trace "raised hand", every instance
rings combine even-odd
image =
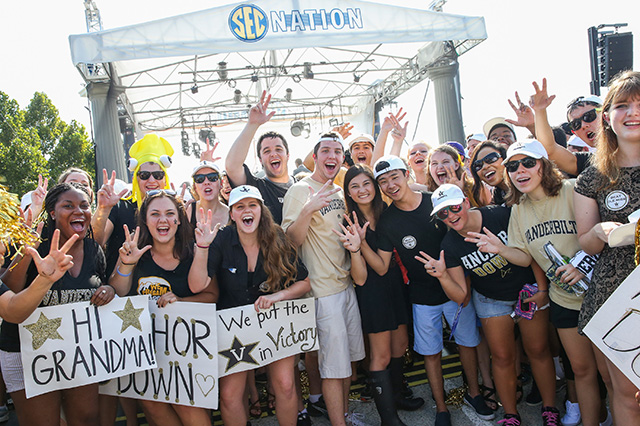
[[[332,183],[329,179],[320,189],[317,193],[312,189],[314,188],[309,187],[310,193],[306,204],[305,205],[306,208],[313,212],[318,211],[323,208],[329,205],[332,199],[332,195],[333,195],[340,191],[340,188],[338,187],[331,189],[328,188]]]
[[[31,197],[31,201],[30,210],[32,210],[34,214],[33,215],[34,218],[38,216],[43,206],[43,203],[47,193],[48,183],[48,179],[46,178],[43,179],[42,175],[38,174],[38,185],[36,189],[32,191]]]
[[[39,275],[52,282],[58,281],[73,265],[73,257],[66,254],[79,238],[78,234],[74,234],[67,240],[63,246],[59,248],[60,230],[56,229],[52,237],[49,254],[45,258],[41,258],[37,250],[31,247],[25,248],[32,258],[35,265],[38,271]]]
[[[363,226],[360,226],[357,215],[355,211],[352,212],[353,220],[352,220],[345,214],[345,218],[351,228],[359,235],[361,242],[365,241],[366,237],[366,232],[367,228],[371,223],[367,221]]]
[[[140,228],[137,226],[133,238],[131,235],[127,225],[124,226],[125,241],[119,251],[119,259],[122,264],[132,265],[137,263],[142,255],[147,251],[151,249],[152,245],[148,245],[140,249],[138,247],[138,243]]]
[[[332,131],[336,132],[345,140],[351,135],[351,131],[354,127],[351,123],[347,122],[343,124],[332,128]]]
[[[535,117],[532,109],[521,101],[518,93],[516,90],[515,95],[517,106],[509,99],[508,102],[511,107],[515,113],[517,119],[515,120],[506,119],[507,122],[515,126],[522,127],[529,127],[534,126],[535,122]]]
[[[204,210],[200,207],[200,216],[205,220],[202,222],[197,222],[195,232],[195,238],[197,246],[205,247],[210,245],[215,238],[219,229],[221,225],[220,222],[214,225],[212,219],[212,211],[208,210],[205,217]]]
[[[532,83],[534,88],[535,92],[530,98],[529,103],[530,107],[535,111],[543,110],[549,107],[556,96],[554,95],[549,96],[547,92],[547,83],[546,78],[543,78],[542,83],[542,89],[535,81]]]
[[[415,259],[419,261],[424,264],[424,268],[428,274],[436,278],[440,278],[446,271],[446,264],[444,258],[444,249],[440,253],[439,259],[435,259],[430,256],[426,252],[420,251],[420,256],[415,256]]]
[[[464,190],[464,183],[462,179],[458,178],[456,171],[453,165],[445,165],[444,167],[447,175],[445,179],[445,183],[452,184],[457,186]]]
[[[394,115],[390,113],[389,118],[393,125],[391,132],[392,138],[396,141],[403,141],[406,137],[407,130],[408,126],[408,121],[405,122],[404,126],[401,125],[401,120],[407,115],[403,111],[401,107],[398,112]]]
[[[483,233],[468,232],[465,241],[468,242],[475,243],[481,252],[498,254],[505,246],[501,240],[487,228],[483,227]]]
[[[215,162],[221,159],[221,157],[214,157],[213,155],[219,144],[219,142],[215,142],[211,147],[209,138],[206,138],[205,143],[206,141],[206,148],[203,152],[202,150],[200,157],[200,161],[206,161]]]
[[[342,228],[342,233],[334,229],[332,231],[338,236],[340,240],[343,244],[344,248],[353,253],[357,252],[360,248],[361,241],[359,236],[356,230],[351,227],[353,226],[346,227],[340,223],[341,230]]]
[[[267,97],[267,91],[263,91],[259,102],[250,109],[248,115],[248,123],[250,124],[261,125],[267,122],[275,115],[275,111],[271,111],[270,113],[267,113],[267,109],[271,99],[270,93]]]
[[[108,176],[106,169],[103,169],[103,184],[97,193],[97,200],[98,208],[111,208],[117,204],[118,202],[128,191],[127,189],[123,189],[121,192],[117,193],[115,191],[115,187],[116,171],[112,171],[111,177]]]

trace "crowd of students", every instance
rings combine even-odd
[[[467,389],[463,399],[482,420],[494,420],[498,397],[505,413],[497,424],[520,426],[517,404],[522,397],[519,360],[526,353],[542,403],[541,415],[544,426],[640,424],[640,412],[633,383],[588,340],[581,330],[634,267],[635,246],[609,247],[607,235],[640,206],[640,73],[628,71],[612,82],[606,98],[578,97],[567,106],[567,127],[588,149],[567,149],[568,133],[550,126],[545,112],[555,97],[548,94],[546,81],[536,84],[528,106],[516,98],[516,120],[494,118],[462,144],[454,141],[432,148],[422,141],[410,145],[406,159],[401,158],[407,127],[402,110],[383,119],[377,140],[367,134],[352,134],[348,123],[321,135],[295,178],[288,172],[289,150],[285,137],[272,131],[260,135],[256,146],[265,177],[256,177],[244,163],[257,130],[274,116],[267,93],[249,111],[247,122],[221,167],[209,146],[192,172],[192,201],[185,204],[169,183],[171,144],[151,133],[130,147],[128,167],[134,175],[131,190],[118,188],[116,176],[103,171],[103,183],[94,195],[92,177],[80,169],[68,169],[50,189],[46,178],[23,200],[26,224],[45,218],[35,230],[43,241],[18,254],[3,274],[0,290],[0,366],[20,424],[59,424],[61,409],[68,425],[113,424],[119,398],[98,395],[98,383],[26,398],[17,325],[37,307],[90,300],[95,306],[109,303],[115,296],[150,295],[161,308],[176,301],[216,303],[219,310],[253,303],[256,310],[268,309],[275,302],[311,295],[315,298],[319,351],[303,356],[309,380],[309,401],[301,398],[296,356],[271,363],[267,369],[278,422],[283,425],[309,425],[309,415],[324,409],[333,425],[362,424],[362,418],[349,412],[348,399],[353,367],[368,355],[366,371],[382,425],[404,426],[399,410],[419,410],[426,402],[407,391],[403,382],[404,355],[412,340],[414,352],[423,357],[436,409],[435,425],[450,425],[441,366],[444,316],[457,345]],[[253,371],[232,374],[220,379],[220,411],[225,425],[247,425]],[[161,402],[139,401],[151,425],[210,425],[210,413],[205,409]],[[555,406],[557,368],[550,342],[559,336],[563,365],[568,387],[565,416]],[[595,259],[592,276],[569,263],[559,267],[550,252],[569,259],[580,252]],[[128,424],[135,424],[136,402],[120,398]],[[514,126],[526,128],[533,136],[518,142]],[[347,149],[353,163],[344,163]]]

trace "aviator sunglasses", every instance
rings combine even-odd
[[[200,184],[204,183],[204,182],[206,178],[209,182],[215,182],[219,180],[219,174],[216,172],[210,172],[212,173],[202,174],[195,174],[193,177],[194,182]]]
[[[149,197],[154,196],[158,194],[162,194],[174,197],[178,194],[175,191],[166,189],[161,189],[157,190],[152,190],[147,192],[145,195]]]
[[[537,159],[530,157],[525,157],[519,160],[513,160],[506,163],[504,165],[507,171],[511,173],[516,172],[518,169],[521,163],[525,168],[529,169],[534,168],[537,162]]]
[[[589,123],[593,122],[597,117],[597,112],[595,108],[585,113],[580,117],[570,121],[569,124],[572,131],[578,131],[582,126],[582,122]]]
[[[448,206],[440,210],[436,213],[436,216],[441,220],[445,220],[448,216],[450,210],[453,214],[458,213],[462,210],[462,204],[457,204],[459,205],[454,205]]]
[[[499,153],[497,152],[492,152],[487,155],[481,159],[479,159],[473,162],[472,165],[473,170],[477,172],[481,170],[483,167],[484,163],[488,164],[492,164],[499,160],[501,157]]]
[[[164,179],[165,175],[165,171],[138,171],[137,173],[137,177],[142,180],[144,181],[148,180],[152,175],[155,180],[160,180]]]

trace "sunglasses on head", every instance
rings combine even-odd
[[[481,159],[479,159],[473,162],[472,165],[473,170],[477,172],[481,170],[483,167],[485,162],[487,164],[492,164],[499,160],[501,157],[499,153],[497,152],[492,152],[487,155]]]
[[[147,196],[154,196],[159,194],[163,194],[174,197],[178,194],[175,191],[166,189],[161,189],[159,190],[152,190],[147,192],[146,195]]]
[[[137,173],[137,177],[142,180],[144,181],[148,180],[152,175],[155,180],[160,180],[164,179],[165,175],[165,171],[138,171]]]
[[[585,113],[580,117],[570,121],[569,124],[572,131],[578,131],[582,126],[582,122],[589,123],[593,122],[597,117],[597,112],[595,108]]]
[[[436,213],[436,215],[440,220],[444,220],[448,217],[449,211],[452,213],[459,213],[462,209],[462,204],[460,204],[456,205],[448,206],[440,210]]]
[[[202,184],[205,180],[206,179],[210,182],[215,182],[219,180],[219,174],[216,172],[210,172],[212,173],[202,174],[195,174],[193,177],[194,182],[200,184]]]
[[[504,165],[507,171],[511,173],[516,172],[518,169],[521,163],[525,168],[529,169],[535,167],[536,163],[537,163],[537,159],[530,157],[525,157],[519,160],[513,160],[506,163]]]

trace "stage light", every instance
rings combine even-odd
[[[300,75],[296,74],[295,73],[292,77],[292,80],[297,83],[300,83],[301,79]]]
[[[197,84],[194,84],[191,88],[192,95],[193,94],[197,94],[199,90],[199,88]]]
[[[305,79],[312,79],[314,78],[314,74],[312,70],[311,69],[311,62],[305,62],[303,65],[304,68],[303,75]]]
[[[199,132],[199,140],[206,143],[207,139],[208,139],[210,143],[214,141],[215,139],[215,133],[213,130],[209,129],[201,129]]]
[[[183,155],[188,156],[190,152],[189,143],[189,138],[188,134],[185,130],[181,130],[181,142]]]
[[[285,95],[285,99],[287,102],[291,102],[292,98],[292,89],[287,87]]]
[[[238,104],[240,103],[242,98],[242,94],[240,90],[238,89],[237,88],[234,92],[234,96],[233,99],[236,104]]]
[[[251,77],[251,81],[254,82],[258,82],[258,76],[257,74],[253,74]]]
[[[218,68],[217,72],[220,78],[220,80],[227,80],[228,76],[228,72],[226,68],[227,67],[227,63],[223,61],[222,61],[218,63],[219,70]]]
[[[291,134],[295,137],[303,136],[308,139],[311,131],[310,124],[299,120],[296,120],[291,123],[290,130]]]
[[[353,73],[353,79],[354,83],[358,83],[360,81],[361,77],[362,76],[360,76],[355,73]]]
[[[332,128],[339,126],[339,120],[337,118],[333,118],[329,120],[329,127]]]

